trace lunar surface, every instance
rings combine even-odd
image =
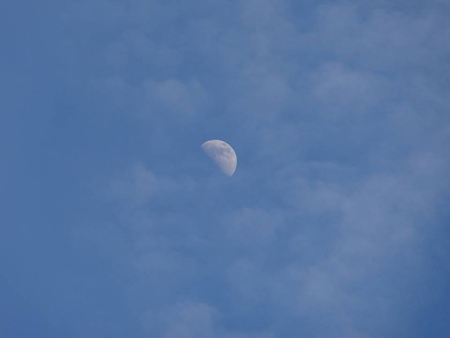
[[[235,152],[231,146],[225,142],[220,140],[211,140],[206,142],[201,145],[202,150],[210,157],[215,164],[222,172],[228,176],[232,176],[236,169],[237,163],[237,157]]]

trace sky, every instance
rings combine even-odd
[[[450,21],[450,2],[443,0],[417,1],[207,0],[7,0],[0,3],[0,336],[4,338],[40,337],[95,338],[282,338],[315,337],[383,338],[448,337],[450,333]],[[211,139],[224,140],[235,149],[239,161],[232,177],[223,175],[201,150],[201,143]]]

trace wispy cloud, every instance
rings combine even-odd
[[[149,116],[156,113],[161,113],[170,112],[185,115],[193,115],[199,112],[207,102],[208,98],[206,91],[198,81],[192,80],[185,84],[175,79],[169,79],[161,82],[150,80],[144,81],[145,94],[146,98],[149,102],[148,104],[154,109],[160,106],[164,110],[159,112],[155,111],[149,112]]]
[[[144,325],[148,324],[148,334],[152,335],[157,334],[162,337],[167,338],[179,338],[184,337],[188,338],[201,337],[211,337],[216,336],[216,334],[213,321],[215,316],[214,309],[208,305],[203,303],[186,302],[184,303],[179,303],[161,313],[157,314],[156,318],[152,318],[152,314],[148,313],[144,316]],[[159,327],[160,328],[154,328],[156,322]]]
[[[237,173],[230,181],[182,169],[150,170],[156,159],[143,159],[142,164],[120,169],[122,174],[112,179],[108,193],[119,201],[115,227],[126,233],[120,245],[127,248],[129,282],[124,292],[131,308],[141,316],[143,331],[161,337],[270,337],[307,335],[313,337],[405,337],[414,335],[414,322],[433,297],[446,292],[442,286],[429,291],[427,287],[449,278],[428,264],[435,256],[449,257],[440,239],[443,208],[449,189],[449,148],[448,86],[438,73],[449,71],[440,65],[449,49],[444,36],[450,27],[434,3],[425,12],[402,12],[380,1],[375,4],[320,4],[310,10],[310,27],[294,20],[292,1],[264,1],[219,2],[220,12],[205,5],[205,14],[188,16],[155,0],[147,4],[135,2],[125,13],[127,22],[134,22],[140,29],[119,33],[103,47],[113,75],[93,80],[121,109],[137,112],[129,118],[146,120],[154,149],[170,139],[164,132],[175,124],[180,141],[193,134],[207,135],[199,126],[233,136],[241,148]],[[167,74],[130,75],[132,60],[150,64],[149,69],[164,68]],[[122,25],[124,19],[113,6],[98,19]],[[142,16],[160,17],[145,26]],[[164,39],[154,27],[168,29]]]

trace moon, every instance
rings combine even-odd
[[[201,145],[202,150],[208,155],[215,164],[224,174],[228,176],[232,176],[236,169],[237,163],[237,157],[235,152],[233,148],[227,143],[223,141],[219,140],[209,140]]]

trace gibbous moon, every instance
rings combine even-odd
[[[211,140],[206,142],[201,145],[202,150],[205,152],[220,169],[222,172],[228,176],[232,176],[235,171],[237,164],[237,157],[235,152],[231,146],[225,142],[220,140]]]

